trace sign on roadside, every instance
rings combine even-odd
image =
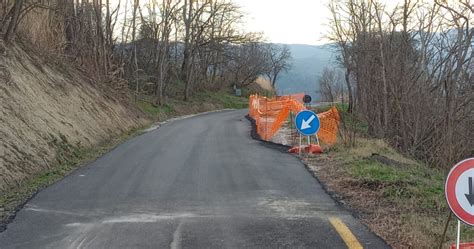
[[[307,104],[311,103],[312,99],[310,95],[304,95],[303,100],[304,103]]]
[[[448,205],[454,214],[462,221],[468,225],[474,226],[474,163],[474,158],[469,158],[458,163],[449,172],[445,185],[445,194]]]
[[[305,136],[309,136],[313,135],[317,133],[320,127],[320,121],[317,115],[313,112],[308,110],[305,110],[298,113],[295,118],[295,126],[296,128],[300,133],[301,134]]]

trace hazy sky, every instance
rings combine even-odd
[[[241,6],[243,11],[247,14],[245,28],[249,31],[264,32],[265,37],[271,42],[282,43],[315,44],[321,44],[325,43],[324,36],[326,32],[327,28],[328,19],[330,15],[327,9],[327,0],[234,0],[234,2]]]
[[[327,33],[329,20],[331,16],[327,6],[330,0],[231,0],[241,7],[246,16],[243,28],[247,31],[258,32],[263,32],[268,42],[295,44],[306,44],[317,45],[327,43],[324,38]],[[393,7],[404,0],[379,0],[389,7]],[[118,3],[118,0],[111,0],[112,3]],[[148,2],[147,0],[142,0],[141,3]],[[429,2],[430,0],[424,0]]]
[[[266,38],[271,42],[280,43],[309,44],[313,45],[328,43],[324,38],[327,32],[329,20],[331,16],[327,6],[330,0],[232,0],[237,3],[247,15],[245,27],[248,31],[264,32]],[[380,0],[388,7],[394,7],[403,0]]]

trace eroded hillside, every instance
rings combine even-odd
[[[50,62],[37,56],[30,52],[25,52],[20,46],[0,44],[0,65],[1,69],[0,80],[0,138],[0,189],[20,183],[29,177],[55,164],[59,146],[66,144],[83,147],[90,147],[134,128],[141,126],[147,122],[144,115],[129,104],[126,98],[121,100],[108,96],[98,88],[96,84],[76,69],[58,62]]]

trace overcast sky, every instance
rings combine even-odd
[[[317,45],[327,43],[324,38],[327,33],[329,20],[331,16],[328,7],[327,7],[329,0],[232,0],[237,3],[247,15],[245,27],[248,31],[264,32],[265,36],[269,42],[295,44],[306,44]],[[389,7],[393,7],[404,1],[402,0],[380,0]]]
[[[241,6],[243,11],[247,14],[245,28],[249,31],[264,32],[265,37],[271,42],[282,43],[309,44],[322,44],[326,42],[324,38],[327,28],[328,19],[330,16],[327,7],[327,0],[234,0],[234,2]]]
[[[268,42],[293,44],[305,44],[316,45],[328,43],[324,38],[327,33],[329,20],[331,16],[327,6],[330,0],[231,0],[241,7],[246,16],[243,28],[247,31],[258,32],[263,32]],[[393,7],[404,0],[381,0],[389,7]],[[117,4],[119,0],[111,0],[112,4]],[[141,3],[148,2],[147,0],[142,0]]]

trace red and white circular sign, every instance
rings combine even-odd
[[[445,186],[445,194],[448,205],[454,214],[462,221],[470,226],[474,226],[474,158],[469,158],[458,163],[451,169],[448,175]]]

